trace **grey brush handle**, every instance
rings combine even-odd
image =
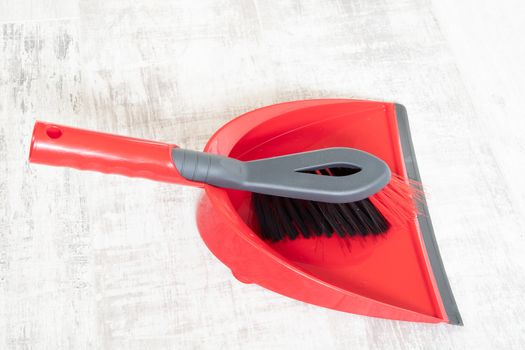
[[[232,158],[209,153],[201,152],[179,148],[172,148],[172,158],[177,169],[182,177],[192,181],[205,183],[224,188],[244,189],[246,185],[247,175],[247,168],[246,163]]]
[[[210,184],[218,187],[242,190],[271,195],[300,199],[334,203],[341,203],[352,202],[364,199],[376,193],[389,183],[391,173],[387,165],[380,159],[368,153],[359,150],[348,148],[330,148],[246,162],[214,154],[176,148],[172,149],[172,159],[181,176],[189,180]],[[353,174],[345,176],[323,176],[305,172],[320,169],[335,167],[346,167],[360,170]]]

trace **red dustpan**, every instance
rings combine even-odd
[[[269,243],[260,239],[252,222],[249,194],[241,191],[227,190],[205,185],[205,193],[198,207],[197,218],[201,236],[212,253],[232,270],[235,277],[244,283],[255,283],[281,294],[309,303],[341,311],[377,317],[417,322],[463,324],[451,291],[438,250],[426,205],[422,203],[421,214],[417,221],[391,229],[384,237],[374,239],[354,238],[344,242],[336,236]],[[205,151],[245,160],[251,160],[330,147],[348,147],[360,149],[373,154],[384,160],[393,172],[404,178],[420,181],[409,132],[406,112],[403,106],[389,103],[337,99],[298,101],[270,106],[247,113],[230,122],[215,133],[206,146]]]

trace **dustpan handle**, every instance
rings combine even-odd
[[[57,166],[61,166],[85,170],[90,170],[104,173],[117,174],[133,177],[147,178],[153,180],[200,187],[204,184],[188,180],[180,175],[171,158],[171,151],[178,146],[169,144],[91,131],[41,122],[36,122],[34,128],[31,142],[29,162]]]

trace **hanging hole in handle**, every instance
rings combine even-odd
[[[61,129],[55,126],[51,126],[47,128],[46,131],[47,136],[53,139],[56,139],[62,136],[62,132]]]

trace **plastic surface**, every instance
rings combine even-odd
[[[252,222],[249,194],[243,191],[225,190],[205,185],[206,194],[202,198],[197,211],[198,224],[202,238],[213,254],[229,267],[236,278],[247,283],[255,283],[281,294],[313,304],[341,311],[377,317],[420,322],[449,322],[427,254],[419,224],[414,220],[401,228],[395,226],[382,238],[372,239],[354,238],[342,242],[337,236],[268,243],[260,239]],[[250,112],[225,125],[210,140],[204,151],[246,160],[251,160],[329,147],[351,147],[361,149],[384,159],[394,174],[407,178],[399,136],[394,105],[387,103],[346,100],[311,100],[275,105]]]
[[[372,195],[386,185],[391,177],[387,165],[379,159],[359,150],[336,148],[296,154],[289,156],[246,162],[218,155],[181,149],[174,145],[92,131],[40,122],[36,122],[33,133],[29,158],[31,162],[130,176],[194,186],[203,186],[202,182],[221,187],[246,190],[266,194],[296,198],[339,203],[357,201]],[[362,170],[353,175],[336,177],[322,176],[300,172],[308,168],[334,164],[338,165],[345,164],[357,167]]]
[[[182,176],[192,181],[202,182],[224,188],[236,189],[277,196],[333,203],[343,203],[359,201],[373,195],[383,188],[390,180],[390,171],[387,165],[380,159],[360,150],[348,148],[331,148],[245,162],[219,155],[176,148],[172,152],[173,161]],[[351,168],[355,171],[345,176],[322,176],[308,171],[333,167]]]
[[[200,183],[189,181],[179,174],[171,159],[171,149],[178,146],[138,139],[85,130],[36,121],[33,132],[29,157],[30,162],[58,166],[70,167],[83,170],[90,170],[104,173],[117,174],[133,177],[149,178],[153,180],[202,187]]]
[[[206,185],[197,213],[198,225],[202,238],[214,255],[230,268],[237,279],[247,283],[255,283],[281,294],[309,303],[341,311],[371,316],[410,321],[435,323],[440,322],[462,323],[458,313],[452,321],[447,314],[455,305],[432,235],[429,216],[399,226],[394,225],[386,235],[375,239],[358,237],[342,240],[338,236],[269,243],[260,239],[253,224],[249,192],[228,190]],[[406,158],[412,175],[418,175],[410,142],[406,143],[408,128],[400,135],[394,104],[349,100],[310,100],[280,104],[259,109],[239,117],[218,130],[207,144],[205,151],[246,161],[330,147],[349,147],[363,150],[384,160],[395,175],[407,180]],[[194,186],[201,185],[180,176],[171,159],[172,145],[99,133],[42,123],[36,123],[29,157],[32,162],[134,176]],[[447,298],[446,304],[441,297],[440,288]],[[400,144],[400,136],[404,138],[406,148]],[[439,273],[435,279],[433,268]]]

